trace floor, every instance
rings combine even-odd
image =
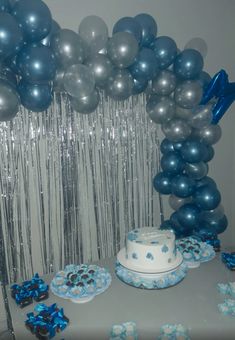
[[[7,326],[7,322],[5,321],[1,321],[0,324],[0,340],[12,340],[13,338],[9,331],[8,332]]]

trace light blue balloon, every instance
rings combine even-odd
[[[176,58],[174,62],[174,71],[177,77],[178,77],[184,80],[188,80],[197,78],[201,72],[203,68],[204,62],[203,63],[203,58],[200,53],[196,50],[192,49],[186,49],[180,53]]]
[[[156,38],[151,45],[152,50],[153,50],[157,60],[160,69],[164,69],[171,65],[174,61],[177,55],[177,46],[174,40],[171,38],[167,36],[161,36],[157,38]]]
[[[199,216],[200,210],[195,204],[189,203],[190,204],[186,204],[179,208],[178,212],[177,213],[178,219],[181,225],[188,229],[189,229],[193,230],[197,224],[199,220]]]
[[[192,163],[197,163],[202,161],[206,153],[207,149],[205,145],[199,141],[195,140],[188,140],[184,142],[180,150],[181,155],[183,159],[187,162]]]
[[[154,18],[150,15],[145,13],[138,14],[140,15],[135,16],[135,20],[140,24],[142,32],[142,38],[141,45],[148,48],[155,38],[157,34],[157,24]]]
[[[20,28],[19,27],[17,22],[13,16],[6,12],[0,12],[0,61],[6,59],[6,58],[15,54],[19,51],[23,44],[23,36]]]
[[[130,67],[129,69],[134,79],[141,80],[145,80],[147,81],[152,79],[156,77],[159,72],[159,67],[158,62],[152,50],[148,48],[142,48],[137,55],[135,61]]]
[[[162,153],[163,154],[167,154],[169,152],[174,151],[174,143],[169,140],[166,138],[164,139],[163,139],[162,143],[161,141],[160,149]]]
[[[51,85],[49,84],[31,84],[21,80],[18,87],[18,90],[20,97],[22,105],[29,110],[36,112],[40,112],[48,109],[51,104],[52,100],[52,92]]]
[[[134,35],[134,36],[138,42],[139,43],[141,43],[142,37],[142,30],[141,26],[138,21],[131,17],[123,17],[117,21],[113,28],[113,32],[112,33],[113,35],[118,32],[128,32]]]
[[[21,75],[25,81],[33,83],[39,83],[48,82],[53,80],[55,76],[57,67],[57,63],[54,55],[52,51],[48,46],[41,45],[27,45],[22,49],[18,55],[17,60],[17,64]]]
[[[29,42],[41,41],[44,38],[50,33],[52,22],[52,18],[51,13],[47,5],[43,1],[39,0],[21,0],[16,2],[12,10],[12,15],[14,16],[22,30],[23,31],[24,39]]]

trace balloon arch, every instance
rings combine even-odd
[[[40,0],[26,0],[16,1],[0,0],[0,121],[12,120],[18,112],[20,104],[33,112],[40,112],[48,109],[52,101],[53,93],[67,92],[73,110],[85,114],[93,113],[99,104],[101,91],[114,100],[122,101],[146,91],[147,99],[146,110],[153,122],[160,124],[165,137],[161,144],[162,157],[161,162],[162,172],[158,173],[153,180],[154,187],[160,194],[169,195],[169,204],[176,211],[160,227],[173,229],[178,237],[194,234],[206,240],[216,240],[218,234],[225,230],[228,223],[221,203],[221,197],[215,182],[208,175],[208,163],[214,156],[213,145],[221,138],[221,128],[217,124],[234,99],[234,83],[229,83],[227,73],[222,70],[212,78],[203,69],[203,56],[194,48],[179,51],[174,40],[167,36],[157,36],[157,23],[151,15],[142,13],[134,17],[123,17],[114,24],[111,38],[108,34],[108,28],[101,18],[93,15],[83,18],[77,33],[69,29],[63,29],[54,21],[46,4]]]

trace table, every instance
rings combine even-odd
[[[138,289],[127,285],[119,280],[114,274],[115,258],[103,260],[96,263],[109,269],[112,276],[112,283],[107,291],[85,304],[76,304],[55,296],[51,292],[49,299],[44,302],[48,305],[56,302],[64,310],[65,314],[70,320],[70,324],[63,332],[57,335],[54,339],[72,340],[77,339],[85,340],[94,339],[108,339],[113,324],[117,324],[129,321],[136,322],[139,340],[150,340],[157,339],[160,327],[166,323],[180,323],[189,329],[191,338],[203,340],[210,339],[230,340],[235,339],[235,317],[222,315],[218,310],[217,305],[223,302],[225,297],[217,291],[216,284],[235,281],[235,272],[229,271],[220,259],[220,253],[212,261],[201,264],[199,268],[190,269],[184,280],[176,286],[161,290],[148,290]],[[35,302],[21,310],[10,296],[10,288],[7,287],[9,306],[16,340],[36,339],[25,327],[26,314],[34,309]],[[42,278],[49,284],[54,275],[47,275]]]

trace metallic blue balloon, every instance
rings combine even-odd
[[[42,44],[46,46],[50,46],[52,36],[60,30],[61,28],[60,26],[56,21],[52,20],[52,22],[51,29],[49,33],[41,42]]]
[[[173,142],[174,148],[174,150],[178,151],[182,148],[183,142],[175,142],[174,144]]]
[[[16,2],[12,10],[12,14],[15,18],[22,29],[25,40],[29,42],[33,42],[40,41],[44,38],[50,33],[52,22],[52,17],[49,9],[47,5],[43,1],[39,0],[21,0]]]
[[[112,33],[113,35],[118,32],[128,32],[134,35],[139,44],[140,42],[141,44],[142,36],[142,30],[141,26],[138,21],[131,17],[123,17],[117,21],[113,28],[113,32]]]
[[[202,71],[199,75],[198,80],[200,83],[203,89],[204,92],[207,88],[211,80],[211,76],[208,73],[204,71]]]
[[[196,184],[195,185],[195,181],[193,179],[186,175],[177,175],[172,179],[171,184],[172,193],[176,196],[182,198],[191,196],[194,193]]]
[[[27,45],[22,49],[18,55],[17,60],[17,64],[21,75],[25,81],[33,83],[41,83],[51,81],[54,79],[56,72],[57,66],[56,59],[52,51],[48,46],[41,45],[36,45]]]
[[[141,45],[148,48],[155,38],[157,34],[157,24],[153,17],[151,15],[144,13],[142,13],[136,16],[135,15],[135,20],[140,24],[142,33],[142,38]]]
[[[197,163],[201,161],[202,161],[206,154],[207,150],[206,146],[202,143],[196,140],[188,140],[184,142],[180,150],[181,155],[184,161],[191,163]]]
[[[144,79],[138,79],[140,80],[134,79],[133,78],[134,83],[132,91],[132,94],[135,95],[139,94],[145,91],[148,85],[148,81]]]
[[[185,237],[191,235],[192,232],[190,228],[186,228],[179,222],[178,213],[179,212],[174,212],[170,217],[170,221],[172,224],[173,229],[175,233],[177,239],[178,238]]]
[[[228,225],[228,221],[226,215],[223,215],[223,217],[219,219],[216,219],[216,218],[212,220],[206,221],[209,230],[213,231],[218,234],[222,233],[226,230]]]
[[[6,12],[0,12],[0,61],[6,59],[6,58],[15,54],[18,53],[19,49],[22,47],[23,43],[23,36],[18,24],[14,17],[8,13]]]
[[[161,159],[161,167],[164,172],[170,175],[176,175],[180,173],[184,170],[185,164],[185,163],[182,159],[179,153],[175,151],[174,151],[163,155]]]
[[[147,48],[142,48],[137,55],[134,63],[129,68],[132,75],[134,79],[147,81],[152,79],[156,77],[159,71],[158,62],[153,51],[151,49]]]
[[[12,57],[10,57],[4,60],[4,64],[8,67],[17,75],[19,74],[19,70],[16,62],[17,56],[17,54]]]
[[[167,36],[162,36],[157,38],[156,38],[151,45],[152,50],[153,50],[159,65],[159,69],[164,69],[171,65],[174,61],[177,55],[177,46],[174,40],[171,38]]]
[[[198,206],[200,208],[203,210],[212,210],[216,208],[219,204],[221,201],[221,196],[219,191],[213,186],[209,185],[205,185],[198,188],[196,190],[194,194],[194,201]]]
[[[16,76],[14,72],[12,72],[10,68],[6,67],[0,65],[0,79],[2,79],[6,81],[12,85],[12,86],[16,88],[17,84],[17,80]]]
[[[11,8],[11,5],[9,0],[0,0],[0,12],[10,12]]]
[[[154,178],[153,181],[153,185],[156,191],[160,192],[159,193],[167,195],[171,193],[171,177],[163,172],[159,172]]]
[[[163,139],[162,143],[161,141],[160,149],[162,153],[163,154],[167,154],[169,152],[174,151],[174,143],[165,138],[166,139]]]
[[[18,87],[18,91],[20,96],[22,105],[29,110],[36,112],[40,112],[46,110],[51,105],[52,99],[52,90],[51,85],[47,84],[31,84],[21,80]]]
[[[174,62],[174,71],[177,77],[182,78],[180,79],[187,80],[194,79],[199,76],[203,68],[203,59],[201,55],[197,50],[191,49],[186,49],[180,53],[176,58]]]
[[[203,186],[207,185],[214,186],[212,187],[217,188],[215,181],[210,177],[209,176],[205,176],[205,177],[201,179],[196,181],[196,189],[197,189]]]
[[[209,144],[206,148],[206,152],[203,158],[204,163],[205,162],[208,162],[212,160],[214,156],[215,153],[213,147],[210,145]]]
[[[186,228],[193,230],[197,224],[199,220],[199,216],[200,210],[195,204],[188,203],[190,204],[186,204],[179,208],[178,212],[177,213],[179,223]]]

